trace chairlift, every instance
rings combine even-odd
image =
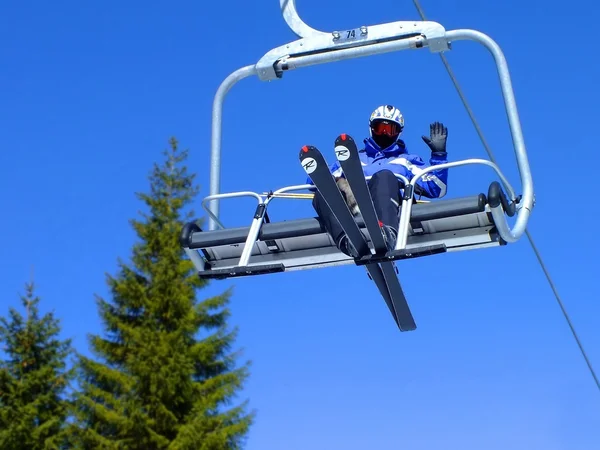
[[[395,295],[387,279],[388,290],[371,269],[377,264],[384,268],[399,260],[450,252],[502,246],[517,242],[525,231],[534,203],[533,183],[507,63],[499,46],[488,36],[478,31],[468,29],[446,30],[441,24],[431,21],[398,21],[329,32],[315,30],[302,21],[297,12],[294,0],[279,0],[284,20],[299,39],[270,50],[255,64],[243,67],[230,74],[218,88],[213,102],[210,183],[210,194],[202,200],[202,206],[209,216],[208,229],[204,230],[195,222],[186,223],[181,232],[180,243],[201,277],[207,279],[220,279],[348,265],[364,265],[377,285],[401,331],[408,331],[416,328],[405,299],[398,284]],[[234,84],[247,77],[256,76],[263,81],[282,79],[286,72],[314,65],[396,51],[428,48],[432,54],[451,50],[451,43],[460,40],[475,41],[488,49],[496,64],[521,181],[522,194],[518,195],[497,165],[491,161],[475,158],[453,161],[426,169],[420,175],[405,181],[404,195],[400,211],[396,246],[394,251],[383,254],[378,250],[369,222],[360,215],[354,221],[367,238],[368,254],[355,259],[340,251],[318,217],[273,221],[267,214],[268,205],[275,199],[310,198],[315,186],[308,184],[285,186],[273,191],[260,193],[249,191],[220,193],[222,109],[225,96]],[[426,202],[415,201],[414,195],[416,182],[431,170],[463,166],[472,164],[485,165],[494,171],[499,179],[473,195],[459,198],[444,198]],[[227,228],[219,219],[219,200],[251,196],[258,202],[249,226]],[[507,220],[510,216],[515,218],[512,229]]]

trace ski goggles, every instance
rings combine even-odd
[[[379,121],[372,123],[371,127],[374,134],[379,135],[397,136],[400,132],[400,128],[399,124],[385,120]]]

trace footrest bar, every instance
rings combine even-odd
[[[229,268],[199,271],[198,276],[203,279],[223,279],[246,276],[259,275],[271,273],[285,272],[285,264],[263,264],[265,265],[241,266],[237,266]]]
[[[372,263],[388,262],[391,261],[409,259],[426,256],[443,253],[447,251],[446,244],[435,244],[415,248],[394,250],[389,252],[384,255],[367,255],[361,258],[355,260],[356,265],[360,266]]]

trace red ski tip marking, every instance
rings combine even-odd
[[[379,219],[378,223],[380,227],[383,227],[384,225],[382,221],[380,220]]]
[[[345,134],[341,134],[341,139],[345,141],[347,139],[347,135],[344,133]]]
[[[306,145],[302,147],[301,150],[306,153],[307,152],[309,151],[308,147]]]

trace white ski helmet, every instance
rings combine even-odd
[[[373,137],[374,128],[376,124],[383,122],[394,123],[398,125],[398,135],[402,133],[404,126],[404,118],[400,110],[392,105],[382,105],[375,109],[372,113],[370,117],[369,124],[371,137]]]

